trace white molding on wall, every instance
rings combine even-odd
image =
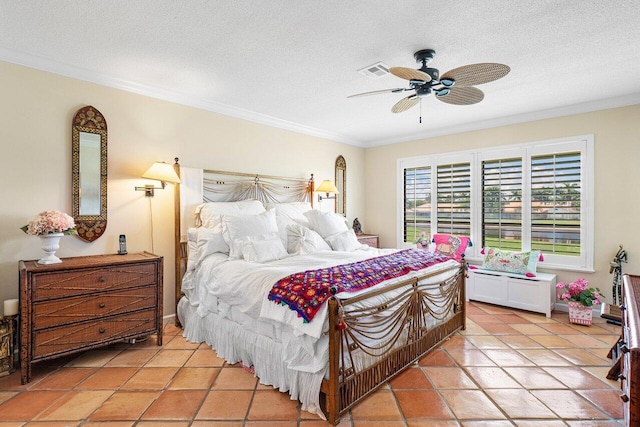
[[[640,104],[640,92],[619,97],[510,116],[435,129],[400,138],[363,141],[358,141],[341,134],[307,126],[270,116],[227,105],[132,81],[104,73],[97,72],[60,62],[50,58],[29,54],[0,46],[0,60],[7,62],[32,68],[117,89],[229,116],[261,124],[350,145],[365,148],[387,145],[441,136],[528,122],[626,106]]]
[[[303,125],[274,117],[187,95],[157,87],[143,84],[138,82],[128,80],[105,73],[100,73],[60,62],[53,59],[24,53],[0,46],[0,60],[7,62],[32,68],[125,91],[200,109],[261,124],[346,144],[361,147],[367,146],[361,142],[353,140],[342,135]]]

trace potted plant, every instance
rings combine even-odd
[[[38,260],[38,264],[51,264],[63,262],[54,254],[59,248],[60,238],[64,235],[73,235],[77,234],[74,219],[67,214],[56,210],[40,212],[36,217],[29,221],[29,223],[20,229],[30,235],[35,235],[40,237],[42,250],[48,255]]]
[[[426,232],[422,231],[418,236],[415,241],[416,246],[419,250],[420,249],[428,250],[431,242],[429,235]]]
[[[599,288],[590,288],[586,279],[582,278],[568,284],[565,282],[560,282],[556,284],[557,293],[557,297],[568,303],[569,311],[569,318],[571,323],[586,325],[591,325],[592,321],[592,306],[601,302],[603,298],[600,294]]]

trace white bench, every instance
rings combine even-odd
[[[556,274],[539,273],[534,277],[528,277],[517,274],[470,268],[466,289],[466,295],[468,300],[480,301],[507,307],[521,309],[545,314],[549,318],[556,301]]]

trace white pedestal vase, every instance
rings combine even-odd
[[[41,248],[47,255],[42,258],[38,260],[38,264],[53,264],[62,262],[55,254],[59,247],[60,238],[65,234],[61,233],[55,233],[53,234],[39,235],[41,242]]]

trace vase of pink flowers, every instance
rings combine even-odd
[[[60,239],[63,235],[76,234],[75,223],[72,217],[59,211],[53,210],[41,212],[26,225],[20,228],[27,234],[40,237],[42,250],[46,253],[46,256],[38,260],[38,264],[53,264],[63,262],[54,254],[59,248]]]
[[[599,288],[590,288],[586,279],[582,278],[570,283],[560,282],[556,285],[558,298],[567,301],[569,310],[569,318],[571,323],[586,325],[591,325],[592,321],[592,306],[601,302],[603,298],[600,294]]]

